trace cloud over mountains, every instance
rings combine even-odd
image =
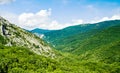
[[[32,12],[28,12],[22,13],[18,15],[8,13],[4,13],[2,14],[3,16],[4,17],[10,21],[10,22],[14,23],[23,28],[26,29],[30,30],[35,28],[48,29],[52,30],[61,29],[66,27],[80,24],[91,23],[95,23],[104,21],[109,20],[114,20],[119,19],[120,21],[120,14],[116,14],[110,17],[103,17],[99,19],[95,19],[91,20],[88,22],[82,19],[74,19],[72,20],[71,18],[71,22],[65,23],[61,23],[56,20],[57,19],[52,19],[51,14],[52,16],[52,10],[50,7],[49,9],[45,9],[39,10],[40,11],[34,13]]]
[[[32,29],[34,26],[35,28],[40,27],[45,28],[46,25],[50,26],[48,24],[51,22],[50,17],[51,13],[51,9],[47,9],[49,10],[41,10],[35,13],[23,13],[19,15],[18,20],[20,26],[23,27],[27,28],[28,29]]]
[[[45,10],[41,10],[35,13],[23,13],[18,16],[18,25],[26,29],[43,28],[41,29],[61,29],[65,27],[75,25],[84,23],[83,22],[83,20],[79,19],[81,20],[71,20],[71,22],[62,24],[60,23],[56,20],[51,18],[52,9],[50,8],[47,10],[43,9]]]
[[[0,16],[1,16],[7,19],[11,22],[25,29],[32,29],[36,28],[47,29],[61,29],[66,27],[69,26],[81,24],[90,23],[95,23],[103,21],[110,20],[120,19],[120,1],[116,0],[117,1],[112,0],[108,1],[104,0],[103,1],[99,0],[92,0],[94,1],[86,0],[47,0],[49,1],[43,0],[0,0]]]

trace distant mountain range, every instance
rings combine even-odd
[[[30,32],[40,34],[44,34],[53,30],[48,30],[36,28],[37,29],[30,30]]]
[[[93,40],[96,40],[92,38],[98,38],[97,40],[99,40],[99,42],[101,41],[101,42],[103,42],[103,43],[106,44],[106,43],[104,43],[103,41],[105,41],[105,38],[107,40],[107,39],[110,40],[111,39],[112,41],[110,43],[116,40],[112,40],[112,38],[109,38],[109,36],[105,37],[105,35],[100,32],[104,32],[105,34],[108,34],[105,31],[109,31],[109,30],[112,30],[112,28],[114,28],[114,27],[118,27],[118,28],[114,29],[114,31],[111,32],[109,32],[111,34],[110,37],[112,36],[113,33],[115,35],[115,34],[118,34],[119,35],[119,32],[117,33],[116,32],[117,32],[116,30],[119,30],[120,20],[111,20],[111,21],[104,21],[104,22],[94,23],[94,24],[84,24],[84,25],[76,25],[76,26],[72,26],[65,28],[61,30],[48,31],[44,33],[44,35],[45,37],[43,38],[46,41],[52,44],[52,45],[54,45],[54,46],[57,50],[60,50],[64,52],[71,52],[71,53],[80,54],[80,52],[79,51],[82,51],[80,50],[82,47],[83,46],[83,43],[92,41],[93,42]],[[104,40],[102,41],[102,39],[101,40],[99,40],[100,38],[98,38],[99,36],[103,36],[104,38],[103,38]],[[99,45],[99,43],[97,43],[97,41],[96,41],[97,45],[96,44],[93,44],[95,46],[96,45],[98,47],[97,45],[102,46],[102,45]],[[119,40],[119,38],[114,36],[113,38],[116,38],[117,40]],[[86,43],[86,47],[88,46],[87,43]],[[84,48],[85,46],[83,48],[83,50],[86,49]],[[38,29],[38,30],[41,30],[41,29]],[[38,32],[35,32],[35,33],[38,33]],[[43,29],[42,31],[44,31]],[[41,32],[39,32],[40,34]],[[91,41],[90,39],[92,39]],[[89,46],[90,48],[91,46]],[[88,49],[89,51],[90,49]],[[110,28],[111,28],[111,29]],[[45,30],[46,31],[46,30]],[[115,32],[116,31],[116,32]],[[115,33],[114,32],[115,32]],[[97,36],[98,36],[98,37]],[[117,38],[118,38],[118,39]],[[106,41],[107,42],[107,41]],[[91,44],[90,44],[91,45]],[[95,48],[95,47],[94,47]],[[78,52],[78,53],[77,53]]]
[[[80,34],[85,33],[92,31],[96,31],[94,32],[99,31],[100,31],[104,29],[108,28],[112,26],[114,26],[118,24],[120,24],[120,20],[113,20],[111,21],[106,21],[98,23],[92,24],[86,24],[82,25],[72,26],[65,28],[61,30],[52,31],[44,34],[45,36],[45,38],[44,39],[52,43],[54,43],[54,46],[56,44],[57,40],[60,40],[67,37],[76,35],[82,33]]]
[[[100,31],[109,27],[114,26],[120,23],[120,20],[112,20],[110,21],[106,21],[98,23],[90,24],[86,24],[82,25],[84,24],[80,25],[72,26],[59,30],[47,30],[38,28],[31,30],[30,31],[30,32],[40,34],[44,34],[45,36],[45,38],[44,39],[48,41],[49,39],[49,42],[53,42],[53,41],[58,39],[63,38],[74,35],[81,33],[83,33],[93,31],[95,30]]]

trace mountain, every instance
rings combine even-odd
[[[79,58],[77,58],[81,61],[82,59],[83,63],[82,64],[91,70],[92,69],[94,71],[98,71],[98,73],[102,72],[103,73],[119,73],[120,71],[120,65],[119,67],[120,63],[119,64],[120,60],[120,24],[113,26],[105,29],[96,33],[93,35],[81,41],[80,38],[77,37],[76,40],[71,43],[66,44],[64,49],[66,50],[63,50],[79,56]],[[104,70],[99,70],[102,68],[104,68]],[[69,46],[69,47],[66,46],[70,45]],[[71,38],[73,38],[72,36]],[[71,48],[73,49],[70,49]]]
[[[47,43],[46,43],[38,37],[33,34],[30,33],[23,29],[22,29],[19,27],[11,23],[5,19],[1,17],[0,18],[0,44],[7,46],[18,46],[23,47],[21,46],[25,47],[30,48],[28,49],[38,54],[46,56],[54,56],[54,54],[52,50]]]
[[[54,32],[46,33],[50,35],[45,37],[47,38],[47,42],[48,41],[58,50],[59,50],[66,55],[63,56],[66,56],[66,59],[59,60],[62,62],[66,62],[67,66],[67,67],[71,67],[77,71],[75,72],[80,73],[119,73],[120,71],[120,21],[119,20],[115,20],[111,21],[107,21],[98,23],[89,25],[89,26],[97,26],[93,28],[93,27],[88,31],[88,25],[84,26],[87,30],[82,30],[78,32],[82,32],[83,33],[74,32],[69,35],[67,31],[73,31],[67,29],[71,27],[69,27],[62,30],[61,30]],[[52,35],[53,37],[54,35],[55,35],[56,36],[54,38],[50,39]],[[72,27],[77,27],[78,26],[74,26]],[[65,33],[65,29],[67,30]],[[97,24],[98,24],[100,25],[98,26]],[[59,33],[58,35],[57,33],[57,32]],[[76,70],[78,70],[79,68],[79,71]],[[75,29],[77,28],[73,28]],[[61,33],[61,35],[59,34]],[[72,69],[71,71],[73,71]]]
[[[62,55],[50,47],[50,45],[46,43],[41,39],[35,35],[15,25],[10,23],[10,22],[5,19],[1,17],[0,18],[0,73],[51,73],[70,72],[62,64],[66,65],[67,68],[67,65],[62,62],[59,62],[59,56],[56,55],[60,55],[63,59],[64,57]]]
[[[60,46],[55,45],[57,46],[55,47],[57,47],[61,50],[64,51],[69,52],[80,55],[81,54],[85,53],[87,51],[91,51],[93,49],[99,49],[101,47],[105,47],[105,46],[109,47],[113,43],[119,44],[120,36],[120,24],[118,24],[118,25],[107,28],[101,31],[97,31],[97,32],[94,31],[82,34],[78,34],[74,36],[71,36],[67,38],[61,39],[63,40],[61,44],[59,40],[59,42]]]
[[[30,32],[39,34],[43,34],[51,31],[53,30],[48,30],[36,28],[36,29],[31,30]]]
[[[43,38],[45,33],[47,33],[54,30],[48,30],[36,28],[37,29],[35,29],[28,31],[34,34],[40,38],[42,39]]]
[[[75,37],[73,36],[78,37],[82,38],[78,40],[82,40],[85,39],[93,34],[94,34],[107,28],[114,26],[118,24],[120,24],[120,20],[112,20],[110,21],[106,21],[92,24],[88,24],[80,25],[72,26],[65,28],[61,30],[52,31],[44,34],[45,35],[44,40],[45,40],[55,46],[60,46],[58,45],[63,46],[59,44],[62,43],[60,44],[65,44],[64,40],[70,39],[72,41],[68,41],[70,42],[75,40],[77,39],[73,38],[75,39],[71,38],[68,37]],[[79,37],[78,35],[79,33]],[[59,49],[58,47],[57,49]],[[64,42],[61,42],[62,41]]]
[[[24,30],[17,26],[0,17],[0,73],[120,73],[120,33],[120,24],[116,22],[114,25],[107,27],[103,28],[102,26],[100,29],[94,29],[90,31],[86,30],[81,33],[77,33],[77,30],[74,30],[76,34],[72,33],[71,34],[67,36],[67,34],[64,38],[60,38],[55,41],[54,40],[54,44],[56,42],[55,48],[56,48],[62,51],[55,50],[54,47],[53,47],[46,43],[41,39],[35,35],[25,30]],[[50,33],[53,32],[52,30]],[[66,32],[63,33],[66,34]]]

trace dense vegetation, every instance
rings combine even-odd
[[[59,63],[56,63],[58,62],[51,59],[47,58],[46,57],[35,54],[27,49],[22,47],[7,47],[0,45],[0,73],[37,73],[44,72],[42,73],[49,72],[53,72],[57,70],[55,69],[59,69]]]
[[[68,28],[61,30],[60,32],[58,31],[55,32],[61,33],[61,36],[59,36],[60,34],[54,35],[57,33],[52,32],[54,33],[45,37],[48,37],[47,40],[48,41],[58,50],[62,51],[63,52],[67,52],[72,54],[77,55],[77,61],[79,61],[80,65],[85,63],[84,67],[85,66],[90,69],[90,72],[92,72],[91,68],[92,69],[93,67],[93,72],[95,69],[95,72],[109,73],[113,72],[114,73],[119,73],[120,71],[120,39],[120,25],[119,21],[106,21],[108,22],[95,23],[96,27],[93,29],[91,29],[88,31],[83,32],[84,30],[80,30],[82,31],[82,33],[75,34],[72,32],[69,36],[69,33],[65,32],[61,32],[61,31],[66,30],[68,30]],[[53,36],[56,35],[54,36],[56,37],[52,39],[48,39],[52,36]],[[74,27],[73,25],[74,29],[78,26]],[[60,37],[63,36],[65,35],[65,37]],[[88,29],[87,27],[86,25],[86,29]],[[72,30],[73,28],[68,31]],[[95,25],[90,25],[93,26]],[[62,35],[63,33],[64,35]],[[87,66],[86,64],[87,62]],[[78,65],[77,67],[79,67]],[[97,25],[98,24],[100,25]],[[72,35],[73,34],[75,35]],[[97,67],[99,68],[96,68]]]
[[[120,62],[119,64],[120,58],[120,53],[118,48],[120,48],[120,45],[118,44],[113,46],[109,48],[108,48],[103,51],[104,50],[99,50],[95,52],[90,52],[83,54],[82,55],[78,57],[78,56],[65,53],[59,53],[57,54],[57,58],[53,59],[46,57],[35,54],[27,49],[22,47],[7,47],[0,45],[0,73],[85,73],[94,73],[92,72],[99,73],[119,73],[120,71]],[[114,51],[111,50],[115,49],[114,50]],[[93,53],[95,54],[92,54]],[[64,55],[61,55],[62,54]]]
[[[50,32],[44,34],[45,36],[44,40],[48,41],[54,45],[55,44],[57,44],[55,43],[62,40],[60,39],[67,38],[70,36],[76,36],[76,35],[81,33],[81,35],[84,33],[90,32],[91,30],[95,30],[94,33],[96,30],[99,31],[105,29],[109,27],[114,26],[118,24],[120,24],[120,20],[113,20],[109,21],[106,21],[98,23],[92,24],[87,24],[72,26],[68,27],[61,30],[50,31]]]
[[[6,39],[0,35],[0,44],[6,44]]]
[[[101,25],[98,25],[102,27],[91,29],[91,31],[87,31],[80,33],[77,34],[77,31],[75,31],[76,34],[65,35],[65,37],[64,38],[60,36],[59,39],[51,39],[54,41],[55,48],[61,51],[54,50],[56,54],[56,57],[52,59],[51,57],[46,57],[39,55],[36,54],[29,50],[28,48],[24,47],[9,46],[9,47],[4,45],[8,40],[4,37],[0,35],[0,73],[120,73],[120,25],[118,20],[118,24],[117,21],[110,21],[116,23],[113,27],[113,25],[113,23],[109,23],[112,24],[112,25],[108,26],[109,24],[106,24],[108,22],[104,22],[101,24],[105,23],[105,25],[106,26]],[[52,34],[51,34],[52,36],[54,35]],[[53,43],[53,42],[51,43],[52,45]]]
[[[69,52],[76,53],[74,54],[79,54],[84,53],[83,51],[91,50],[93,49],[97,49],[105,45],[107,46],[108,45],[112,43],[116,42],[120,40],[120,25],[116,25],[118,26],[114,26],[106,29],[102,31],[93,31],[81,34],[77,34],[76,36],[72,36],[65,38],[59,39],[59,41],[57,41],[55,45],[57,46],[55,46],[58,50],[62,50],[64,53],[64,51]],[[60,43],[60,47],[59,45]]]

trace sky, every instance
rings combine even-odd
[[[60,29],[70,26],[72,26],[80,24],[95,23],[108,20],[113,20],[120,19],[120,0],[0,0],[0,15],[8,20],[12,23],[16,24],[16,25],[28,30],[31,30],[37,28],[53,30]]]

